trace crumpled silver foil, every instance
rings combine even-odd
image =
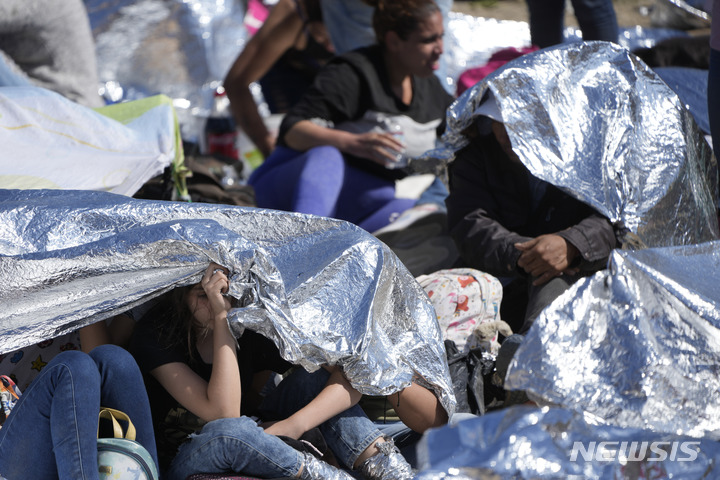
[[[85,0],[95,42],[99,77],[106,100],[113,102],[143,98],[161,93],[173,98],[184,140],[197,141],[212,107],[213,94],[224,78],[231,65],[246,43],[249,34],[244,24],[245,11],[244,2],[228,0]]]
[[[455,403],[442,338],[431,303],[417,282],[388,247],[363,230],[346,222],[299,214],[221,205],[145,201],[99,192],[40,190],[0,190],[0,304],[0,352],[4,353],[63,334],[121,312],[174,287],[197,283],[211,260],[225,266],[232,272],[230,294],[241,303],[230,311],[229,321],[237,335],[247,327],[273,340],[286,360],[312,371],[322,364],[341,365],[352,385],[365,394],[384,395],[400,390],[413,380],[434,390],[449,414],[454,413]]]
[[[553,404],[590,413],[609,424],[701,437],[720,439],[720,287],[720,240],[699,245],[612,252],[609,269],[575,285],[540,315],[511,362],[506,380],[506,388],[524,390],[540,404]]]
[[[108,102],[134,100],[161,93],[173,98],[184,140],[201,143],[204,125],[212,107],[214,90],[222,83],[228,70],[247,42],[250,34],[244,23],[245,13],[244,2],[224,0],[85,0],[96,47],[98,70],[102,94]],[[509,47],[520,48],[530,46],[530,34],[527,22],[478,17],[450,11],[445,41],[446,84],[453,91],[459,76],[465,70],[485,64],[495,51]],[[678,35],[677,31],[659,32],[637,27],[623,30],[619,39],[621,45],[630,49],[640,46],[650,47],[660,38]],[[251,90],[263,117],[270,114],[259,84],[253,82]],[[579,30],[569,27],[565,34],[570,38],[581,39]]]
[[[640,467],[636,462],[623,466],[592,459],[581,467],[567,462],[567,441],[573,438],[575,425],[584,437],[602,440],[607,430],[619,439],[633,438],[633,429],[644,429],[649,439],[664,440],[671,434],[703,439],[701,445],[713,445],[720,434],[720,250],[717,219],[717,163],[699,128],[677,97],[654,72],[621,47],[603,41],[563,45],[529,54],[508,64],[469,90],[449,109],[443,146],[420,159],[424,167],[441,170],[468,141],[465,130],[473,125],[480,106],[491,93],[498,104],[515,151],[532,174],[555,185],[607,216],[616,226],[624,249],[612,253],[608,269],[581,281],[551,304],[538,318],[511,362],[505,382],[506,389],[523,390],[540,405],[564,407],[561,416],[548,421],[545,413],[516,414],[512,408],[504,417],[486,417],[466,428],[460,427],[435,441],[426,439],[428,455],[440,462],[417,478],[617,478],[641,478],[637,472],[624,474],[618,468]],[[695,464],[666,465],[658,478],[701,478],[718,463],[715,451]],[[578,414],[594,419],[591,424],[573,423]],[[529,425],[539,436],[530,439]]]
[[[465,420],[452,427],[448,426],[426,432],[418,447],[418,457],[422,468],[414,480],[430,480],[573,479],[580,480],[633,479],[671,479],[696,480],[713,478],[720,460],[720,444],[714,441],[672,434],[659,434],[646,430],[599,425],[591,416],[560,408],[513,407],[473,419]]]
[[[410,164],[416,170],[444,174],[445,166],[468,141],[465,130],[478,118],[477,110],[490,93],[495,97],[514,149],[533,175],[561,188],[594,208],[626,231],[623,242],[637,246],[664,246],[700,243],[718,238],[717,212],[718,184],[717,164],[711,149],[691,115],[676,95],[650,68],[626,50],[608,41],[565,44],[525,55],[505,65],[467,91],[448,109],[446,130],[440,146]]]

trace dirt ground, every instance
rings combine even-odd
[[[455,0],[452,10],[480,17],[493,18],[500,20],[528,21],[526,0],[483,0],[479,1]],[[630,27],[635,26],[650,27],[649,13],[655,0],[613,0],[620,27]],[[569,8],[566,15],[566,25],[577,27],[577,23]]]

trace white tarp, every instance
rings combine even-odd
[[[131,196],[149,179],[159,174],[174,161],[181,161],[182,157],[175,114],[169,98],[161,96],[105,107],[95,110],[78,104],[54,92],[38,87],[0,87],[0,136],[2,147],[0,154],[0,189],[67,189],[104,191]]]

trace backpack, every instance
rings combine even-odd
[[[114,438],[98,438],[97,448],[98,452],[98,467],[101,480],[111,479],[118,480],[158,480],[159,476],[155,463],[148,451],[135,440],[136,430],[129,417],[123,412],[109,408],[102,408],[99,414],[99,419],[109,419],[112,423]],[[119,421],[127,421],[127,429],[124,437]]]
[[[4,423],[10,412],[21,396],[21,392],[12,379],[9,376],[3,375],[0,378],[0,426]]]

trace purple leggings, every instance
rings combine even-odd
[[[257,207],[311,214],[345,220],[372,232],[388,224],[392,217],[401,213],[414,205],[415,200],[395,198],[395,185],[393,181],[354,167],[348,164],[339,150],[329,146],[321,146],[302,152],[285,147],[278,147],[250,177],[249,183],[255,188]]]

